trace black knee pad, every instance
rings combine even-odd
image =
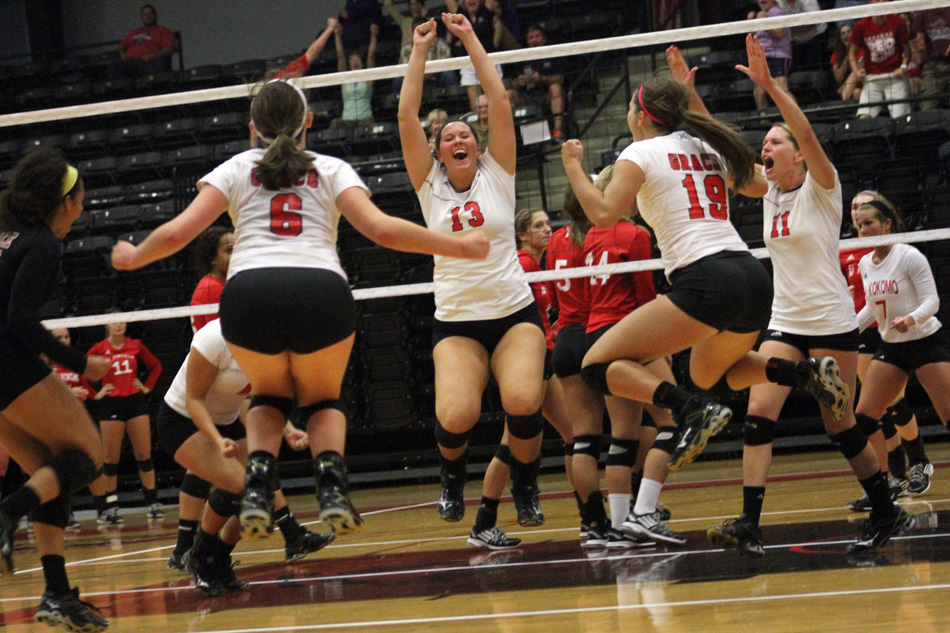
[[[589,387],[598,393],[605,395],[612,395],[608,386],[606,373],[610,363],[597,363],[583,367],[581,371],[582,378]]]
[[[874,419],[869,416],[862,414],[856,414],[855,417],[857,428],[863,433],[865,437],[869,437],[881,429],[881,423],[877,420]]]
[[[658,430],[658,433],[652,445],[652,449],[657,449],[669,454],[673,453],[679,441],[679,433],[677,429],[669,427],[665,427]]]
[[[622,439],[612,438],[608,451],[606,462],[607,466],[633,467],[635,463],[639,446],[639,440]]]
[[[180,491],[193,497],[207,499],[210,493],[211,483],[190,472],[186,472],[180,488]]]
[[[471,429],[462,433],[454,433],[445,429],[438,420],[436,422],[435,435],[438,445],[448,449],[456,449],[461,448],[466,445],[472,432]]]
[[[575,455],[581,454],[590,456],[599,461],[601,450],[601,435],[579,435],[574,437],[574,441],[573,450]]]
[[[45,465],[55,472],[60,488],[60,496],[67,498],[76,492],[94,481],[99,476],[99,470],[93,460],[83,451],[76,449],[68,449],[52,457]]]
[[[907,425],[914,417],[914,413],[904,397],[896,403],[887,408],[882,422],[888,419],[895,427],[902,427]]]
[[[209,495],[207,501],[209,507],[220,516],[228,518],[237,514],[240,510],[240,504],[241,496],[218,488],[214,488]]]
[[[846,430],[833,436],[829,436],[836,448],[848,460],[852,459],[861,453],[868,444],[867,436],[855,425]]]
[[[153,461],[151,457],[144,460],[137,461],[138,470],[142,472],[149,472],[154,471],[154,465]]]
[[[573,442],[565,442],[563,446],[563,452],[566,457],[571,457],[574,453]],[[2,479],[0,479],[0,483],[2,483]]]
[[[281,412],[285,419],[289,419],[293,409],[294,402],[292,398],[266,395],[253,395],[250,400],[248,411],[259,406],[268,406],[276,409]]]
[[[880,421],[880,427],[883,433],[885,440],[889,440],[897,435],[897,429],[893,423],[886,414]]]
[[[305,426],[309,419],[316,413],[325,409],[335,409],[343,413],[344,417],[347,417],[347,410],[345,403],[342,399],[329,399],[297,408],[298,420],[301,426]]]
[[[118,463],[114,463],[104,462],[102,468],[101,473],[106,476],[116,476],[118,473]]]
[[[525,416],[507,415],[507,427],[510,435],[515,438],[523,440],[533,439],[543,432],[544,419],[540,409],[536,412]]]
[[[769,444],[773,442],[776,422],[762,416],[750,415],[746,415],[743,426],[743,443],[747,446],[760,446]]]
[[[68,523],[70,512],[70,499],[68,495],[62,495],[47,502],[34,509],[30,514],[31,521],[62,529],[64,529]]]
[[[494,455],[494,457],[503,463],[510,466],[512,459],[510,447],[502,444],[497,449]]]

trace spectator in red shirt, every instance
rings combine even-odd
[[[212,226],[205,230],[198,239],[196,245],[196,256],[199,267],[205,274],[198,283],[191,299],[191,306],[218,304],[224,288],[234,243],[233,228],[221,226]],[[198,332],[204,325],[218,318],[218,313],[192,315],[191,320],[193,332]]]
[[[96,398],[101,400],[95,415],[99,422],[105,456],[101,478],[106,485],[106,510],[99,518],[99,523],[115,525],[122,523],[116,491],[118,470],[123,434],[128,433],[136,460],[147,506],[148,519],[162,519],[165,513],[157,499],[154,467],[151,457],[151,434],[146,395],[152,391],[162,370],[161,363],[140,340],[126,337],[126,322],[106,324],[107,338],[96,344],[87,352],[87,356],[96,355],[106,357],[111,362],[111,369],[102,379]],[[140,362],[149,368],[149,374],[144,384],[138,377]]]
[[[910,58],[909,35],[906,22],[901,15],[893,14],[863,18],[853,28],[849,49],[849,59],[852,70],[857,77],[865,81],[859,103],[863,105],[858,110],[858,118],[868,118],[878,114],[883,106],[865,106],[870,103],[908,99],[910,91],[906,73]],[[891,117],[896,118],[910,114],[910,105],[906,102],[888,104],[888,110]],[[865,49],[866,54],[862,62],[858,55],[859,49]],[[871,0],[871,4],[885,2],[889,0]]]
[[[120,41],[119,50],[121,60],[119,73],[124,76],[139,76],[171,70],[171,58],[179,49],[178,41],[173,32],[167,28],[157,24],[157,12],[153,5],[145,4],[140,11],[142,26],[132,30]]]

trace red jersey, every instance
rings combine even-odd
[[[151,391],[154,387],[162,371],[162,364],[140,341],[126,337],[122,347],[117,349],[106,339],[96,344],[87,352],[87,356],[98,355],[106,357],[110,360],[112,367],[102,380],[103,385],[111,384],[116,387],[109,393],[107,397],[127,397],[141,392],[134,386],[133,381],[138,375],[138,365],[139,359],[150,371],[144,384]]]
[[[869,17],[859,20],[853,28],[850,43],[867,50],[867,54],[864,61],[867,75],[877,75],[890,73],[898,69],[902,63],[902,52],[908,44],[909,36],[905,20],[900,15],[887,15],[883,24],[879,25],[875,23],[873,18]]]
[[[854,300],[856,314],[859,313],[866,303],[866,297],[862,278],[859,269],[859,262],[865,255],[873,251],[873,246],[868,248],[848,249],[839,251],[840,264],[842,272],[846,278]],[[870,327],[877,327],[875,323]]]
[[[571,325],[582,325],[586,327],[589,315],[588,278],[575,278],[553,281],[555,292],[553,304],[558,310],[558,330]],[[584,266],[584,256],[583,247],[577,245],[571,237],[571,224],[559,229],[552,234],[546,252],[546,269],[557,270]]]
[[[225,287],[225,283],[219,279],[209,274],[203,277],[199,282],[193,294],[191,301],[192,306],[215,304],[220,302],[220,298]],[[219,315],[216,312],[211,314],[195,315],[191,317],[193,332],[197,332],[209,322],[217,319]]]
[[[131,31],[123,38],[121,45],[125,52],[126,58],[139,59],[147,55],[153,55],[170,47],[176,51],[178,47],[177,40],[172,31],[164,27],[158,25],[149,27],[139,27]]]
[[[554,295],[553,282],[545,281],[543,282],[530,282],[530,286],[544,326],[547,348],[553,351],[555,334],[551,327],[550,316]],[[518,251],[519,262],[526,273],[542,271],[541,267],[530,252],[522,249]]]
[[[590,314],[587,326],[588,333],[618,322],[636,308],[656,298],[652,270],[633,273],[598,275],[590,278]],[[587,233],[584,245],[585,265],[601,265],[652,259],[652,251],[649,233],[631,222],[623,221],[608,229],[593,227]]]
[[[55,363],[51,363],[51,368],[63,381],[69,388],[77,387],[81,387],[83,391],[78,393],[77,396],[81,402],[86,400],[91,395],[96,392],[81,375],[72,370]]]

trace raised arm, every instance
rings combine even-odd
[[[334,18],[329,18],[327,26],[323,32],[313,41],[302,56],[287,66],[276,75],[274,79],[283,78],[291,78],[303,76],[322,52],[334,31],[334,25],[338,21]]]
[[[379,27],[376,23],[370,24],[370,39],[367,56],[367,68],[374,68],[376,65],[376,54],[378,41]]]
[[[690,90],[691,97],[689,109],[709,115],[709,111],[695,89],[695,76],[698,69],[694,67],[690,69],[678,48],[674,44],[666,50],[667,64],[671,71],[673,78],[687,86]]]
[[[562,146],[562,161],[571,187],[586,216],[594,225],[604,228],[612,227],[625,217],[629,216],[645,177],[641,168],[633,162],[626,160],[618,160],[615,165],[611,182],[603,192],[596,188],[587,176],[583,166],[583,147],[577,139],[571,139]]]
[[[419,118],[419,111],[421,107],[426,59],[430,48],[436,37],[436,22],[431,19],[415,28],[413,35],[413,46],[401,89],[397,115],[401,143],[405,165],[415,191],[419,190],[432,166],[433,158],[428,145],[428,140]]]
[[[205,185],[201,189],[195,199],[181,214],[157,228],[138,247],[122,241],[117,242],[112,251],[112,264],[116,270],[135,270],[178,252],[193,240],[227,209],[228,201],[224,194],[213,185]]]
[[[482,88],[489,101],[490,150],[493,157],[508,173],[514,174],[516,170],[516,142],[512,110],[505,87],[486,51],[476,36],[468,19],[462,14],[443,14],[443,21],[448,29],[462,42],[472,62]]]
[[[763,48],[754,34],[748,34],[746,41],[748,60],[748,66],[737,65],[736,69],[747,75],[754,82],[764,88],[781,112],[784,120],[793,134],[802,153],[807,167],[816,183],[826,190],[834,187],[835,179],[835,169],[820,143],[809,121],[793,97],[778,84],[770,74]]]
[[[334,27],[335,41],[335,48],[337,55],[337,62],[338,72],[346,72],[348,69],[348,65],[342,39],[342,31],[343,27],[341,22],[337,21]]]

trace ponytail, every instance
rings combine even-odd
[[[276,190],[287,187],[304,176],[313,166],[313,159],[307,152],[298,147],[297,142],[286,134],[281,133],[267,149],[264,157],[257,162],[257,178],[267,190]]]

